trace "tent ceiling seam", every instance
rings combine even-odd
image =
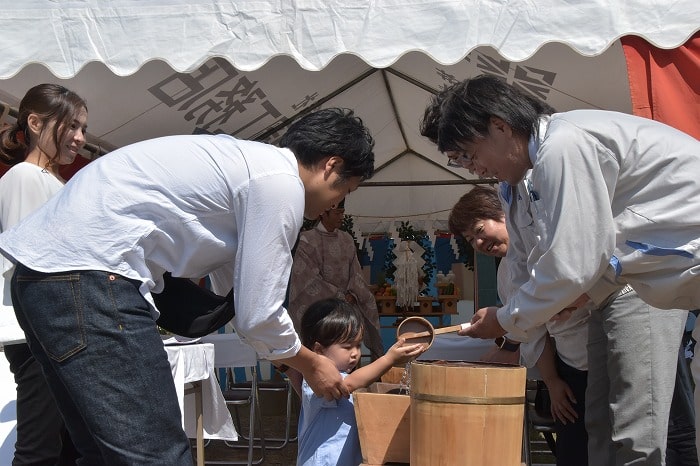
[[[273,134],[274,134],[286,127],[300,117],[318,108],[331,99],[344,92],[348,89],[367,78],[379,70],[375,68],[371,68],[354,79],[322,98],[317,100],[314,104],[302,110],[261,132],[252,136],[249,139],[257,141],[264,141]],[[236,131],[231,134],[235,135]]]
[[[407,140],[404,126],[402,121],[399,117],[399,113],[396,104],[392,89],[390,84],[385,70],[382,70],[381,73],[382,77],[385,87],[390,103],[393,114],[396,121],[405,147],[409,150],[411,149]]]

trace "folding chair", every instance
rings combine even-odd
[[[259,393],[257,369],[257,355],[251,347],[243,342],[234,334],[212,334],[202,337],[201,341],[215,344],[215,367],[226,369],[227,374],[232,374],[227,378],[226,387],[222,392],[227,405],[234,407],[235,423],[239,437],[247,441],[247,445],[238,445],[229,442],[225,444],[235,448],[248,448],[248,461],[206,461],[210,464],[217,464],[236,465],[240,464],[253,465],[258,465],[263,462],[265,453],[265,440],[262,430],[262,421],[259,400]],[[246,387],[237,387],[233,382],[233,371],[237,368],[241,368],[251,373],[251,381]],[[244,404],[249,406],[248,436],[243,435],[243,431],[237,409]],[[260,448],[260,456],[254,460],[253,456],[254,450]],[[259,432],[257,439],[260,444],[255,444],[256,436],[256,424]]]
[[[285,414],[285,432],[283,437],[257,437],[253,439],[256,441],[265,441],[265,449],[272,449],[276,450],[283,449],[289,442],[293,442],[297,440],[296,436],[291,433],[291,426],[293,399],[292,395],[294,391],[288,378],[280,373],[267,361],[259,361],[257,374],[262,379],[257,381],[258,388],[258,392],[262,394],[267,393],[277,393],[284,394],[286,403]],[[250,387],[252,382],[250,379],[245,381],[237,381],[233,383],[233,387],[237,387],[241,389],[246,389]]]
[[[547,391],[543,381],[539,380],[528,380],[526,387],[525,420],[523,446],[524,463],[529,466],[531,463],[532,447],[529,435],[531,427],[534,431],[542,434],[552,455],[556,458],[556,441],[554,436],[555,432],[554,420],[544,407],[539,407],[540,401],[538,398],[538,393],[541,395]]]

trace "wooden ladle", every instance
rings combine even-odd
[[[433,330],[432,335],[436,335],[440,334],[456,332],[467,328],[472,324],[468,323],[464,323],[462,324],[456,325],[438,328]],[[418,332],[408,332],[401,334],[401,337],[405,339],[412,339],[422,337],[430,336],[431,332],[428,330]]]
[[[412,343],[427,343],[428,347],[431,347],[435,335],[460,331],[467,328],[472,324],[468,323],[438,328],[434,328],[432,324],[425,318],[418,316],[412,316],[404,319],[399,325],[397,329],[397,338],[403,338],[407,340],[412,340]]]

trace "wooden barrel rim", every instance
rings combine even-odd
[[[413,399],[421,401],[428,401],[441,403],[458,404],[487,405],[513,405],[524,404],[525,400],[525,396],[504,397],[481,397],[459,396],[434,395],[411,392],[410,396]]]
[[[515,370],[520,371],[526,370],[523,366],[516,364],[475,361],[453,360],[416,360],[411,362],[412,366],[432,367],[445,368],[449,370],[466,368],[480,370],[506,370],[511,371]]]

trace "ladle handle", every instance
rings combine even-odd
[[[435,335],[439,334],[455,332],[468,328],[472,325],[471,324],[470,322],[466,322],[458,325],[449,326],[435,329],[434,332]]]

